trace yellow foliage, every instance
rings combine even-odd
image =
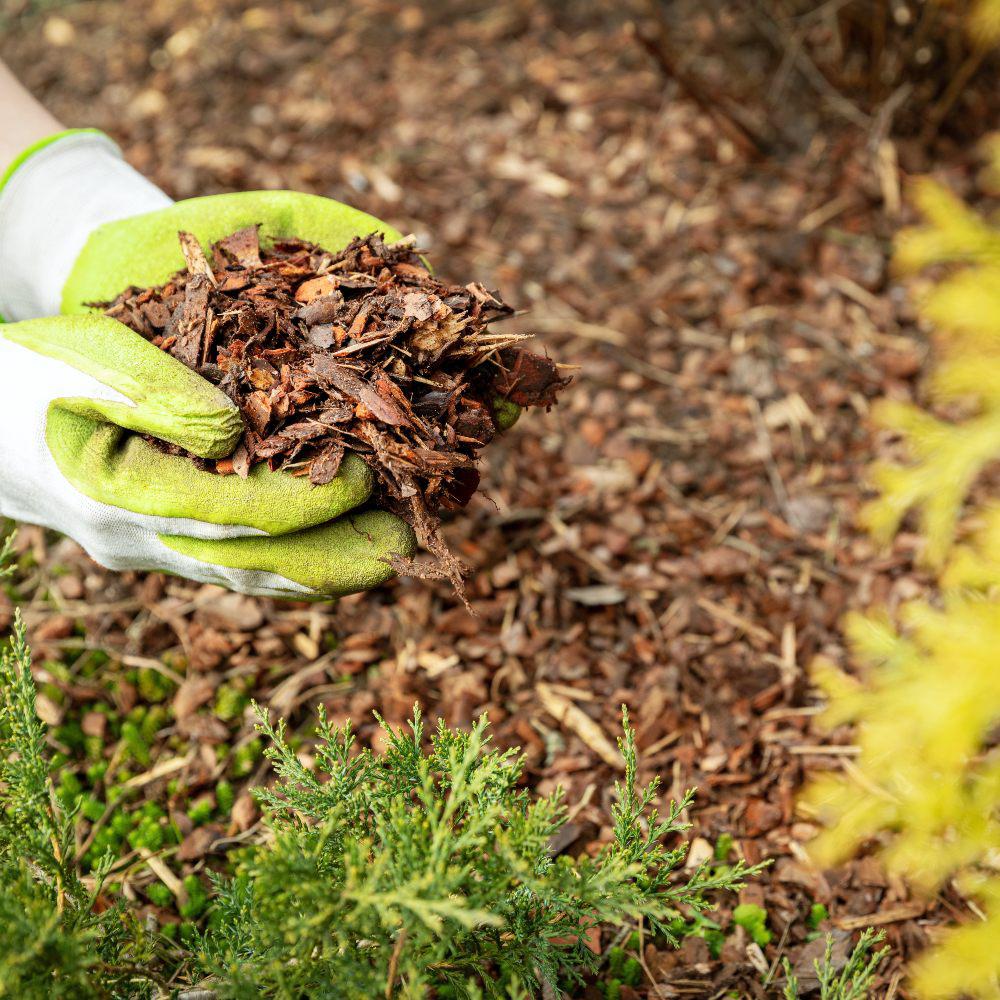
[[[880,837],[880,855],[888,868],[930,894],[957,873],[970,872],[991,861],[1000,844],[1000,751],[990,747],[1000,715],[1000,603],[979,595],[953,595],[940,610],[920,601],[903,608],[903,628],[897,632],[884,617],[853,615],[847,623],[848,638],[865,671],[860,682],[823,661],[814,668],[814,678],[830,699],[825,721],[832,725],[854,721],[860,754],[848,772],[820,775],[807,790],[803,805],[828,826],[813,845],[814,856],[823,864],[834,864],[855,853],[864,842]],[[918,997],[947,998],[963,993],[978,997],[1000,997],[1000,878],[968,884],[986,904],[990,919],[951,931],[938,948],[922,958],[912,974]]]
[[[931,322],[950,331],[951,335],[969,340],[969,345],[996,352],[1000,349],[1000,267],[985,265],[961,271],[942,281],[929,292],[922,303],[922,313]]]
[[[971,0],[962,12],[968,36],[977,48],[986,50],[1000,44],[1000,0]],[[942,6],[951,6],[955,0],[936,0]]]
[[[935,263],[950,262],[1000,264],[1000,231],[979,216],[946,188],[929,178],[921,178],[913,183],[911,196],[917,208],[926,220],[926,224],[904,230],[897,237],[894,260],[896,268],[903,273],[911,273]]]
[[[973,544],[956,546],[948,565],[941,577],[941,584],[947,588],[969,587],[985,591],[1000,584],[1000,506],[991,506],[983,512],[980,527],[974,536]]]
[[[929,894],[954,878],[982,913],[949,931],[913,965],[912,990],[922,1000],[944,1000],[959,996],[1000,1000],[1000,751],[996,737],[1000,723],[1000,500],[966,512],[969,493],[986,468],[1000,457],[1000,230],[934,182],[924,181],[915,190],[926,224],[900,234],[896,264],[903,272],[943,263],[952,268],[921,301],[922,315],[938,329],[937,366],[928,384],[934,399],[964,416],[946,421],[912,405],[883,401],[874,412],[878,423],[900,435],[910,456],[907,464],[875,463],[871,477],[880,495],[864,511],[864,521],[878,538],[889,540],[907,514],[915,511],[929,562],[941,568],[941,598],[910,603],[901,610],[897,626],[885,613],[850,616],[846,634],[861,668],[860,678],[846,674],[827,661],[816,663],[813,676],[828,698],[825,720],[830,726],[854,722],[860,755],[842,771],[818,776],[807,790],[804,804],[827,825],[813,849],[823,863],[838,862],[874,840],[887,867]],[[989,144],[994,174],[1000,181],[1000,139]],[[955,545],[958,522],[966,514],[969,539]],[[979,4],[993,7],[1000,24],[1000,0]]]
[[[923,316],[942,331],[938,345],[938,364],[929,386],[937,402],[963,404],[973,415],[959,423],[939,419],[914,406],[884,401],[874,409],[876,423],[903,436],[913,461],[908,464],[875,463],[870,474],[879,496],[862,511],[862,521],[878,540],[889,541],[908,512],[917,511],[919,527],[926,541],[924,557],[931,566],[942,566],[951,549],[962,508],[970,489],[988,464],[1000,457],[1000,228],[974,212],[942,186],[925,177],[914,186],[915,199],[926,223],[903,231],[897,239],[895,266],[905,274],[936,264],[966,265],[936,284],[919,305]],[[1000,174],[1000,142],[987,146],[994,167]]]
[[[1000,453],[1000,406],[958,425],[938,420],[914,406],[883,401],[872,411],[875,421],[905,437],[915,461],[906,466],[886,462],[874,463],[869,476],[881,495],[865,507],[861,513],[862,522],[878,540],[887,541],[894,535],[907,511],[919,509],[919,524],[926,541],[924,556],[929,563],[938,567],[948,554],[964,499],[985,466]],[[1000,379],[999,365],[995,376]]]
[[[985,905],[986,919],[964,925],[948,931],[938,947],[925,953],[917,959],[913,971],[913,980],[918,986],[922,1000],[948,1000],[955,995],[956,969],[962,969],[962,989],[965,994],[986,1000],[1000,1000],[1000,984],[997,977],[996,962],[988,960],[996,954],[1000,933],[1000,896],[996,880],[977,876],[961,886],[968,895],[978,897]]]
[[[978,45],[985,48],[994,46],[1000,43],[1000,0],[977,0],[970,11],[967,20],[967,25],[970,36]]]

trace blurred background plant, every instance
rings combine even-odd
[[[1000,4],[995,0],[872,0],[825,5],[793,0],[789,7],[797,24],[814,26],[817,44],[824,35],[830,45],[815,45],[816,54],[841,90],[855,94],[864,108],[874,114],[882,102],[909,103],[909,113],[901,115],[900,126],[919,133],[924,140],[932,138],[955,109],[968,84],[1000,42]]]
[[[949,932],[913,966],[912,979],[918,997],[1000,997],[1000,883],[996,852],[1000,837],[1000,755],[995,744],[1000,712],[1000,512],[990,474],[1000,451],[1000,228],[932,180],[919,181],[913,195],[925,222],[899,234],[895,263],[904,275],[942,265],[920,304],[922,316],[936,328],[937,362],[927,384],[937,415],[901,402],[884,401],[874,412],[879,425],[900,437],[911,459],[907,463],[877,462],[871,475],[880,495],[864,509],[864,520],[875,537],[887,543],[912,511],[924,541],[923,560],[939,574],[940,599],[913,601],[903,606],[897,625],[885,612],[850,616],[845,630],[863,671],[860,681],[820,659],[814,675],[830,699],[825,719],[831,726],[854,721],[860,750],[856,769],[816,778],[805,799],[830,826],[815,845],[815,855],[824,862],[840,861],[877,836],[887,868],[931,894],[953,879],[969,899],[970,921]],[[1000,140],[986,142],[988,183],[1000,177]]]
[[[978,133],[990,107],[969,83],[996,70],[1000,55],[1000,0],[842,0],[825,4],[807,0],[742,0],[705,4],[702,17],[720,28],[706,44],[707,24],[691,38],[691,26],[699,23],[683,5],[660,0],[645,0],[646,17],[637,18],[634,31],[665,74],[715,119],[718,126],[745,153],[765,157],[802,143],[813,132],[806,119],[832,117],[867,131],[874,152],[890,133],[907,146],[906,154],[930,163],[927,155],[940,135],[952,140]],[[781,110],[794,89],[810,95],[812,106],[804,117],[788,119]]]

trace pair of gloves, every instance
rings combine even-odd
[[[332,598],[376,586],[393,574],[385,558],[412,555],[415,544],[410,526],[383,510],[349,513],[367,501],[374,485],[369,468],[356,456],[346,457],[339,475],[325,487],[258,464],[246,479],[200,471],[187,457],[167,455],[142,438],[147,433],[209,460],[229,456],[243,432],[239,410],[221,391],[114,319],[95,314],[85,303],[111,299],[128,286],[159,285],[184,266],[177,231],[192,231],[205,247],[241,227],[260,223],[263,239],[295,236],[334,250],[376,229],[392,240],[400,234],[375,218],[332,200],[293,192],[255,192],[198,198],[175,203],[125,163],[117,146],[99,131],[81,130],[59,134],[25,151],[0,180],[0,318],[0,434],[0,515],[50,527],[76,539],[96,561],[111,569],[158,570],[252,594],[298,599]]]

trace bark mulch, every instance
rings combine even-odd
[[[379,233],[356,238],[344,248],[325,248],[290,238],[262,248],[257,225],[226,235],[212,246],[211,261],[192,233],[177,234],[187,266],[158,288],[126,288],[114,301],[95,304],[224,391],[238,405],[246,427],[233,453],[213,463],[188,455],[199,467],[245,478],[259,461],[322,486],[335,480],[347,450],[362,456],[379,486],[374,502],[404,517],[434,560],[423,565],[396,555],[392,563],[399,572],[449,580],[462,597],[465,568],[441,538],[439,511],[465,508],[479,486],[478,456],[502,428],[503,408],[551,407],[570,381],[552,360],[517,346],[530,335],[494,331],[489,322],[509,317],[514,311],[480,284],[450,285],[433,278],[409,237],[387,245]],[[184,454],[179,446],[156,442],[171,453]]]
[[[606,835],[621,703],[637,722],[644,775],[662,774],[665,796],[696,785],[693,858],[702,858],[728,833],[739,855],[776,864],[741,895],[766,907],[775,939],[762,951],[736,928],[716,962],[698,937],[677,953],[647,947],[648,982],[626,996],[774,996],[762,983],[784,954],[805,977],[818,947],[805,922],[814,902],[826,905],[842,951],[857,928],[883,925],[893,950],[881,987],[905,997],[904,964],[946,920],[970,915],[957,895],[921,901],[866,856],[832,871],[815,871],[805,853],[815,827],[795,806],[807,770],[851,767],[849,732],[822,733],[806,670],[817,652],[848,662],[838,623],[847,610],[921,595],[932,582],[914,568],[911,535],[880,554],[854,525],[865,467],[875,449],[866,418],[875,397],[913,398],[925,350],[907,294],[888,275],[888,246],[906,206],[898,164],[927,163],[928,151],[891,140],[891,122],[862,124],[832,110],[795,76],[769,77],[774,62],[749,44],[737,53],[751,91],[738,128],[670,77],[626,22],[645,6],[559,3],[407,5],[371,0],[340,6],[153,0],[127,19],[113,3],[70,4],[14,25],[0,40],[0,52],[69,124],[108,128],[134,163],[177,198],[233,189],[293,188],[340,198],[417,235],[446,280],[474,275],[527,312],[503,328],[535,333],[550,356],[580,365],[579,376],[550,413],[531,413],[492,444],[481,465],[483,494],[443,528],[450,548],[474,568],[466,589],[474,618],[446,584],[407,579],[333,605],[299,606],[248,598],[159,576],[105,574],[68,542],[25,529],[38,566],[23,586],[41,680],[63,694],[43,706],[61,724],[103,700],[126,712],[142,702],[141,678],[151,672],[171,681],[170,713],[135,784],[133,801],[164,801],[192,837],[160,859],[177,875],[200,871],[256,832],[256,811],[240,788],[266,778],[240,698],[251,695],[303,726],[319,703],[374,737],[373,708],[397,724],[415,703],[459,725],[488,710],[498,742],[523,747],[534,787],[565,786],[573,817],[563,850],[593,850]],[[680,48],[715,82],[730,80],[718,22],[692,4],[678,20]],[[211,792],[222,774],[237,782],[236,806],[205,836],[185,818],[185,804]],[[768,157],[734,137],[766,119],[781,127],[781,141]],[[123,876],[127,892],[152,910],[142,888],[155,878],[137,853]],[[962,188],[974,170],[965,153],[947,161],[950,181]],[[88,679],[78,665],[94,649],[107,650],[111,661]],[[729,929],[729,901],[716,918]]]

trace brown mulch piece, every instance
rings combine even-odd
[[[127,288],[114,301],[94,304],[222,389],[240,408],[246,427],[234,454],[213,464],[216,472],[246,477],[254,464],[265,459],[271,469],[286,469],[318,486],[333,481],[348,450],[360,455],[376,475],[382,504],[405,518],[437,561],[430,575],[448,578],[463,595],[463,567],[441,537],[438,511],[465,507],[479,486],[478,458],[499,431],[494,401],[501,399],[520,407],[551,407],[570,381],[549,358],[516,347],[529,336],[491,332],[489,322],[512,316],[514,310],[480,284],[453,285],[434,278],[408,238],[389,245],[375,232],[334,253],[299,239],[284,239],[262,249],[257,225],[233,233],[213,244],[210,261],[192,233],[178,233],[187,266],[158,288]]]
[[[934,167],[961,193],[978,169],[965,133],[994,118],[998,92],[989,78],[958,103],[936,149],[894,134],[893,123],[922,117],[919,105],[875,115],[871,131],[854,123],[792,44],[780,51],[738,2],[675,0],[668,15],[685,80],[727,95],[753,128],[777,131],[776,152],[751,161],[678,80],[669,79],[629,27],[650,17],[646,0],[419,4],[364,0],[344,4],[155,0],[123,19],[119,3],[62,4],[0,32],[0,53],[67,124],[102,126],[122,143],[129,159],[177,199],[234,189],[289,188],[335,197],[415,233],[458,275],[476,273],[531,307],[530,329],[582,371],[564,404],[523,422],[488,448],[481,466],[484,492],[444,531],[453,550],[475,568],[467,596],[479,617],[472,620],[449,587],[406,580],[327,606],[250,599],[159,575],[105,573],[71,543],[26,527],[18,538],[37,568],[23,590],[38,665],[64,658],[68,712],[85,713],[96,695],[66,650],[86,643],[111,653],[100,678],[126,700],[125,670],[165,670],[241,688],[306,732],[320,703],[336,721],[352,717],[364,743],[378,742],[372,709],[399,725],[417,700],[427,716],[462,725],[487,710],[498,745],[523,747],[531,788],[565,787],[572,818],[566,852],[596,850],[607,838],[619,704],[626,703],[639,730],[641,779],[661,776],[663,799],[698,786],[689,817],[698,857],[730,833],[735,856],[776,861],[742,896],[766,908],[774,939],[763,951],[769,969],[786,956],[804,980],[817,950],[806,921],[812,903],[826,904],[842,955],[841,923],[883,919],[892,951],[875,994],[908,997],[904,969],[944,924],[973,914],[951,891],[918,915],[912,891],[865,856],[823,872],[806,855],[816,825],[795,804],[805,777],[820,768],[851,769],[850,732],[822,732],[807,670],[816,652],[850,665],[839,623],[847,610],[898,604],[930,593],[931,579],[914,565],[915,539],[905,533],[883,553],[854,525],[866,466],[878,448],[867,427],[874,398],[915,399],[926,345],[907,291],[892,280],[887,261],[892,233],[906,220],[905,176]],[[222,773],[238,788],[226,838],[253,838],[257,814],[244,788],[267,778],[263,769],[233,774],[231,757],[254,738],[249,715],[227,720],[228,743],[180,738],[168,725],[151,751],[155,764],[178,759],[183,768],[141,786],[143,797],[170,804],[209,794]],[[678,952],[646,942],[650,976],[629,997],[781,997],[779,970],[766,988],[738,928],[715,961],[698,938]],[[815,17],[782,22],[815,37],[839,58],[822,4]],[[154,875],[140,868],[125,879],[148,915],[171,920],[143,895]],[[192,718],[213,718],[213,703],[188,703]],[[179,878],[203,864],[166,859]],[[712,917],[729,930],[733,900]],[[94,60],[95,37],[115,59]]]

